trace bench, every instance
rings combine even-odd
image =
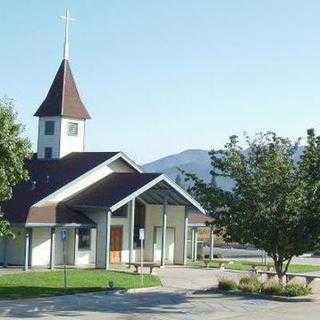
[[[300,277],[305,278],[306,284],[309,285],[312,281],[316,279],[320,279],[320,276],[314,275],[303,274],[295,273],[287,273],[285,277],[285,281],[288,282],[294,278],[296,277]],[[276,272],[272,271],[263,271],[259,270],[258,269],[257,274],[262,275],[266,275],[269,280],[272,277],[277,276]]]
[[[143,262],[143,267],[148,268],[150,269],[149,273],[152,274],[154,268],[159,268],[161,267],[160,264],[155,263],[151,262]],[[137,263],[139,262],[135,263],[127,263],[127,264],[129,267],[134,266],[135,268],[135,273],[139,273],[139,267],[141,270],[141,263]]]

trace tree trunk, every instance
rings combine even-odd
[[[278,277],[279,284],[283,286],[284,284],[284,277],[286,272],[285,271],[283,268],[283,263],[282,259],[273,259],[274,261],[275,270]]]

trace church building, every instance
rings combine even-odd
[[[26,270],[31,267],[43,267],[52,268],[65,264],[73,266],[91,266],[108,269],[110,264],[140,262],[141,242],[139,238],[139,230],[144,229],[144,241],[143,260],[151,262],[181,264],[186,264],[187,255],[188,219],[190,212],[204,212],[201,206],[184,190],[162,173],[146,173],[123,152],[86,152],[85,147],[86,121],[90,119],[89,113],[81,100],[69,63],[68,24],[70,18],[67,10],[66,17],[65,38],[63,59],[46,97],[33,116],[38,117],[38,128],[37,151],[26,164],[31,179],[17,185],[14,190],[12,199],[1,204],[1,208],[12,227],[15,235],[15,239],[3,240],[0,244],[0,262],[4,265],[24,266]]]

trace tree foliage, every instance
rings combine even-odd
[[[23,136],[23,127],[18,121],[16,112],[14,110],[13,101],[5,98],[0,99],[0,202],[10,199],[12,196],[13,187],[20,182],[28,179],[28,173],[25,167],[25,160],[31,156],[31,145],[28,139]],[[0,237],[7,237],[12,235],[9,224],[5,219],[1,218],[0,221]]]
[[[207,210],[215,219],[215,226],[218,232],[222,233],[226,241],[238,242],[242,244],[253,244],[259,249],[264,250],[273,259],[276,272],[281,282],[293,257],[315,249],[319,245],[320,233],[320,137],[315,136],[314,131],[309,129],[307,139],[307,144],[301,157],[297,162],[293,158],[298,148],[299,142],[293,143],[288,139],[280,137],[271,132],[258,134],[252,139],[245,135],[245,149],[241,146],[237,136],[231,136],[224,150],[217,152],[213,150],[209,153],[213,164],[211,174],[214,181],[216,176],[221,176],[231,178],[234,184],[231,191],[224,190],[215,184],[207,184],[202,180],[191,174],[187,174],[187,179],[193,180],[193,185],[190,190]]]

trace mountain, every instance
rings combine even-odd
[[[200,178],[206,181],[206,182],[210,182],[211,178],[210,172],[211,168],[211,160],[208,154],[208,150],[194,149],[190,150],[187,150],[177,154],[171,155],[149,163],[145,164],[142,168],[147,172],[160,172],[164,173],[170,177],[171,179],[176,180],[179,175],[181,179],[181,174],[178,168],[182,169],[186,172],[195,174]],[[232,180],[227,178],[219,177],[216,180],[217,185],[226,190],[231,190],[233,185]],[[293,159],[297,162],[302,154],[304,147],[299,145]]]
[[[211,168],[211,160],[207,151],[209,150],[193,149],[191,150],[187,150],[177,154],[171,155],[149,163],[144,165],[143,168],[146,172],[160,172],[164,173],[170,177],[171,179],[176,180],[178,176],[182,177],[179,168],[189,173],[194,173],[200,178],[207,182],[210,182],[211,178],[210,172]],[[225,189],[230,190],[232,186],[232,181],[229,179],[218,177],[216,181],[217,184]]]

